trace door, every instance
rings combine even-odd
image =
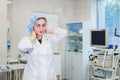
[[[82,77],[82,54],[81,53],[71,52],[73,53],[69,52],[71,53],[67,53],[66,58],[66,76],[67,80],[80,80]]]
[[[72,78],[73,76],[72,80],[81,80],[82,74],[82,54],[80,53],[75,53],[74,55],[73,53],[73,57],[72,61],[73,59],[72,64],[73,67],[72,68]]]

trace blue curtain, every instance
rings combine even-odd
[[[103,9],[104,11],[104,17],[103,19],[102,17],[102,20],[104,20],[104,25],[105,23],[104,27],[108,29],[109,33],[109,38],[108,36],[109,41],[109,45],[118,45],[116,46],[120,47],[120,37],[115,35],[115,29],[117,29],[117,32],[119,32],[120,32],[120,0],[97,0],[97,5],[98,3],[97,8],[97,12],[98,10],[97,14],[100,14],[97,16],[98,24],[102,24],[100,22],[101,19],[100,19],[103,15],[100,15],[102,12]],[[98,25],[98,28],[102,27]],[[104,7],[103,5],[104,2]],[[116,33],[118,34],[119,34],[119,33]]]

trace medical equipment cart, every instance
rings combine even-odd
[[[119,80],[120,78],[120,73],[119,75],[120,69],[119,71],[120,67],[120,51],[119,49],[113,50],[115,49],[100,49],[98,50],[93,50],[93,55],[92,53],[89,57],[90,63],[90,75],[91,73],[90,78],[90,80]]]

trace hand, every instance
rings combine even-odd
[[[32,43],[36,38],[36,33],[33,31],[31,34],[31,36],[29,38]]]

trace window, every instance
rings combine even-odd
[[[118,45],[119,48],[120,46],[120,37],[119,36],[115,36],[115,29],[119,30],[118,33],[120,30],[120,0],[97,0],[97,24],[98,26],[96,27],[100,28],[104,28],[103,27],[108,29],[109,33],[107,34],[109,35],[108,40],[109,40],[108,44],[111,45]]]

